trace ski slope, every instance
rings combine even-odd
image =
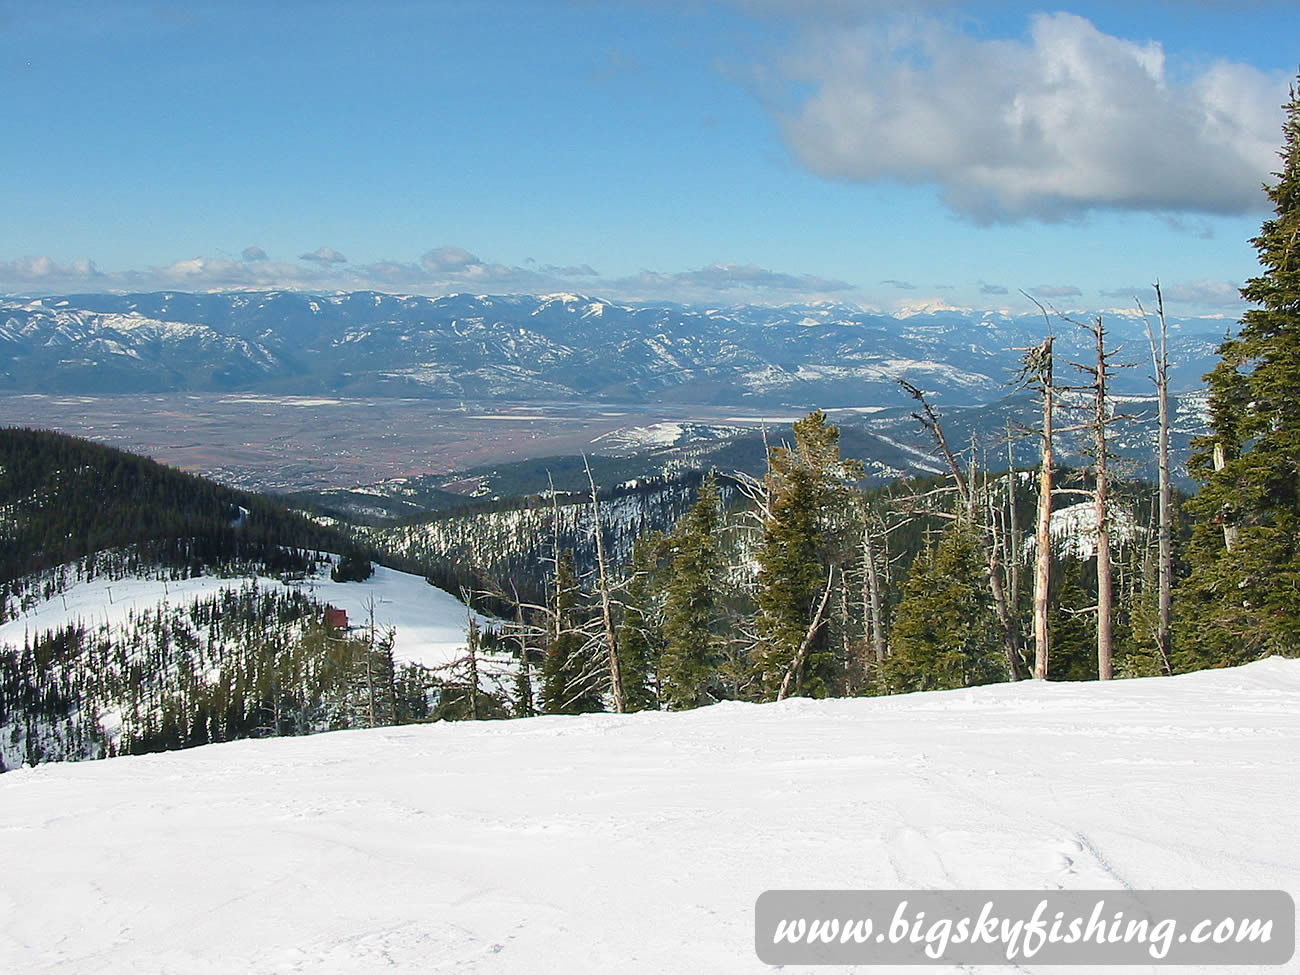
[[[753,950],[753,902],[771,888],[1271,888],[1300,892],[1298,744],[1300,740],[1300,661],[1271,659],[1239,669],[1106,684],[1019,684],[880,699],[721,705],[683,714],[604,715],[403,727],[221,744],[181,752],[17,770],[0,776],[0,972],[215,975],[503,973],[537,975],[763,972]]]
[[[177,580],[134,578],[112,580],[101,577],[88,582],[78,582],[0,626],[0,645],[23,647],[25,636],[55,629],[70,623],[82,622],[89,627],[122,624],[129,616],[166,603],[172,606],[186,605],[225,589],[237,589],[254,581],[262,588],[280,588],[290,585],[308,592],[318,602],[346,610],[352,626],[368,626],[368,605],[373,598],[376,626],[380,629],[395,628],[394,656],[398,663],[416,663],[435,668],[459,657],[466,643],[467,609],[457,598],[427,583],[425,578],[376,565],[372,576],[363,582],[335,583],[329,577],[328,568],[300,582],[285,583],[276,578],[264,576],[230,577],[206,576]],[[481,625],[485,618],[475,614]]]

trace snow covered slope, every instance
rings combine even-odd
[[[882,699],[716,706],[692,713],[540,718],[496,723],[413,726],[215,745],[179,752],[21,770],[0,777],[0,971],[30,973],[339,973],[743,973],[764,971],[752,948],[756,896],[770,888],[1300,888],[1294,813],[1299,804],[1300,662],[1271,659],[1241,669],[1109,684],[1019,684]]]
[[[422,577],[375,565],[374,575],[362,582],[335,583],[326,572],[293,584],[265,576],[229,577],[207,576],[177,580],[144,578],[104,579],[74,583],[65,591],[35,605],[0,626],[0,646],[23,647],[25,634],[36,634],[79,622],[91,628],[104,624],[116,626],[144,610],[163,605],[182,606],[224,590],[236,590],[252,582],[265,589],[298,588],[318,602],[346,610],[352,626],[367,625],[369,601],[373,598],[377,628],[395,627],[394,658],[400,663],[417,663],[432,667],[454,660],[464,648],[467,624],[466,607],[457,598],[428,584]],[[475,614],[481,625],[486,620]]]

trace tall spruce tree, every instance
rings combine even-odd
[[[710,474],[700,486],[696,504],[680,521],[669,539],[671,558],[665,601],[663,630],[665,639],[660,675],[664,703],[673,710],[693,708],[710,702],[709,686],[715,680],[721,661],[718,601],[722,579],[722,569],[717,534],[721,524],[720,496],[714,477]]]
[[[1277,183],[1264,187],[1276,211],[1252,241],[1264,272],[1248,281],[1240,293],[1253,306],[1244,314],[1238,336],[1226,339],[1219,351],[1221,362],[1205,377],[1209,388],[1210,432],[1198,442],[1188,469],[1205,483],[1188,507],[1198,520],[1188,554],[1191,572],[1181,589],[1181,632],[1174,658],[1180,669],[1238,664],[1272,653],[1293,655],[1300,646],[1300,395],[1300,184],[1300,102],[1293,84],[1287,104]]]
[[[664,541],[661,532],[651,531],[637,537],[634,541],[624,594],[622,620],[617,633],[617,647],[620,659],[626,710],[630,712],[657,708],[657,698],[652,678],[659,664],[663,645],[662,627],[655,583],[655,575]]]
[[[822,597],[830,585],[836,555],[829,543],[835,520],[848,513],[849,482],[861,476],[861,463],[840,458],[839,429],[827,422],[826,414],[818,409],[793,425],[794,445],[770,448],[766,487],[768,502],[758,560],[758,662],[763,696],[771,700],[791,685],[786,676],[793,674],[794,693],[810,696],[826,696],[834,679],[834,659],[819,610],[826,607]]]

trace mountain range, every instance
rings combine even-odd
[[[759,407],[889,405],[905,402],[896,380],[905,378],[948,404],[987,404],[1005,395],[1023,348],[1039,343],[1050,325],[1036,309],[1023,313],[932,310],[898,318],[828,301],[774,307],[747,305],[722,308],[623,304],[579,295],[501,296],[458,294],[435,298],[372,293],[231,292],[102,294],[0,299],[0,392],[77,393],[247,390],[280,393],[530,401],[658,402]],[[1172,375],[1175,389],[1196,389],[1224,332],[1220,320],[1170,320]],[[1115,342],[1138,368],[1119,371],[1112,387],[1117,393],[1149,393],[1149,358],[1143,320],[1135,314],[1112,312],[1106,318]],[[1088,361],[1088,335],[1059,317],[1050,323],[1063,361]]]

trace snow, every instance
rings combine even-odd
[[[887,889],[1300,889],[1294,812],[1300,797],[1294,750],[1300,731],[1300,661],[1269,659],[1241,669],[1102,684],[1018,684],[881,699],[717,706],[685,714],[606,715],[403,727],[214,745],[183,752],[18,770],[0,778],[0,971],[29,973],[129,971],[140,975],[446,973],[497,975],[770,971],[753,954],[753,908],[759,893],[774,888]],[[1109,967],[1117,975],[1153,969]]]
[[[592,443],[608,442],[621,447],[650,447],[675,445],[683,436],[683,424],[678,422],[659,422],[645,426],[626,427],[605,433],[593,438]]]
[[[113,580],[101,578],[76,584],[0,626],[0,645],[23,646],[25,633],[45,632],[79,620],[91,628],[100,624],[121,625],[131,616],[166,602],[172,606],[186,605],[226,589],[236,590],[254,580],[263,588],[281,588],[289,585],[306,590],[318,602],[346,610],[352,626],[368,625],[368,602],[374,598],[376,626],[381,629],[395,627],[395,660],[435,667],[458,659],[464,647],[467,623],[466,608],[457,598],[427,583],[422,577],[375,565],[374,575],[362,582],[334,583],[326,572],[298,583],[287,583],[270,576],[223,577],[209,576],[179,580],[132,578]],[[488,621],[475,613],[480,625]]]
[[[315,407],[344,405],[345,401],[337,398],[301,396],[277,396],[250,394],[236,394],[222,398],[218,402],[225,404],[258,404],[303,407]]]
[[[1079,559],[1086,560],[1095,556],[1097,543],[1097,524],[1095,503],[1090,500],[1052,510],[1049,527],[1050,538],[1064,551]],[[1130,541],[1137,536],[1140,530],[1131,512],[1111,503],[1108,520],[1113,540],[1124,542]],[[1027,545],[1032,548],[1036,540],[1030,535]]]

